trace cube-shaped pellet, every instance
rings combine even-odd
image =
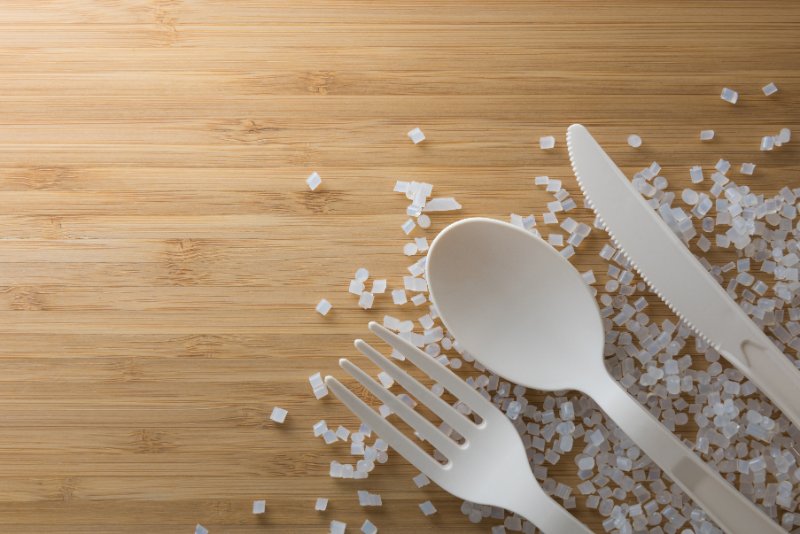
[[[312,191],[316,190],[321,183],[321,178],[319,174],[315,171],[310,174],[306,180],[307,185]]]
[[[416,127],[408,132],[408,136],[412,141],[415,145],[425,140],[426,137],[420,128]]]

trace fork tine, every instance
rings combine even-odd
[[[369,324],[369,329],[394,348],[400,352],[415,365],[441,384],[471,409],[484,419],[489,416],[496,407],[483,397],[453,372],[409,342],[393,333],[372,320]]]
[[[440,419],[452,428],[460,435],[466,438],[470,432],[475,430],[475,425],[449,404],[440,398],[401,368],[390,361],[386,357],[363,340],[359,339],[354,342],[357,349],[375,364],[388,374],[423,404],[433,411]]]
[[[341,367],[358,381],[417,432],[422,438],[430,443],[447,457],[458,450],[458,445],[433,425],[430,421],[408,406],[381,385],[359,367],[343,357],[339,362]]]
[[[419,470],[435,481],[441,473],[442,466],[410,439],[386,420],[335,378],[331,376],[325,376],[325,384],[344,405],[380,437],[384,440],[396,451]]]

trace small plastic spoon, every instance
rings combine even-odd
[[[427,276],[432,298],[447,329],[472,356],[497,374],[516,383],[539,390],[578,390],[593,398],[624,432],[724,530],[730,533],[784,533],[782,529],[748,499],[715,472],[625,391],[609,374],[603,362],[604,330],[596,302],[578,271],[552,247],[531,233],[513,225],[490,219],[472,218],[454,223],[441,232],[432,243],[427,260]]]

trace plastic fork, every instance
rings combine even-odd
[[[511,422],[503,413],[451,371],[412,344],[374,322],[369,322],[369,329],[431,378],[443,386],[482,420],[479,424],[473,422],[363,340],[355,340],[356,348],[441,419],[443,423],[464,439],[458,443],[384,387],[356,365],[343,357],[339,365],[404,421],[423,439],[428,442],[448,460],[444,465],[439,462],[332,376],[326,376],[325,382],[334,395],[379,436],[414,466],[448,492],[467,501],[501,507],[524,517],[547,534],[584,534],[592,532],[545,493],[531,472],[525,449],[517,431]]]

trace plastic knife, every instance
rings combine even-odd
[[[567,130],[567,142],[570,159],[581,190],[613,240],[647,283],[676,314],[760,389],[796,427],[800,429],[800,371],[787,356],[783,354],[709,273],[645,200],[584,126],[575,123]]]

